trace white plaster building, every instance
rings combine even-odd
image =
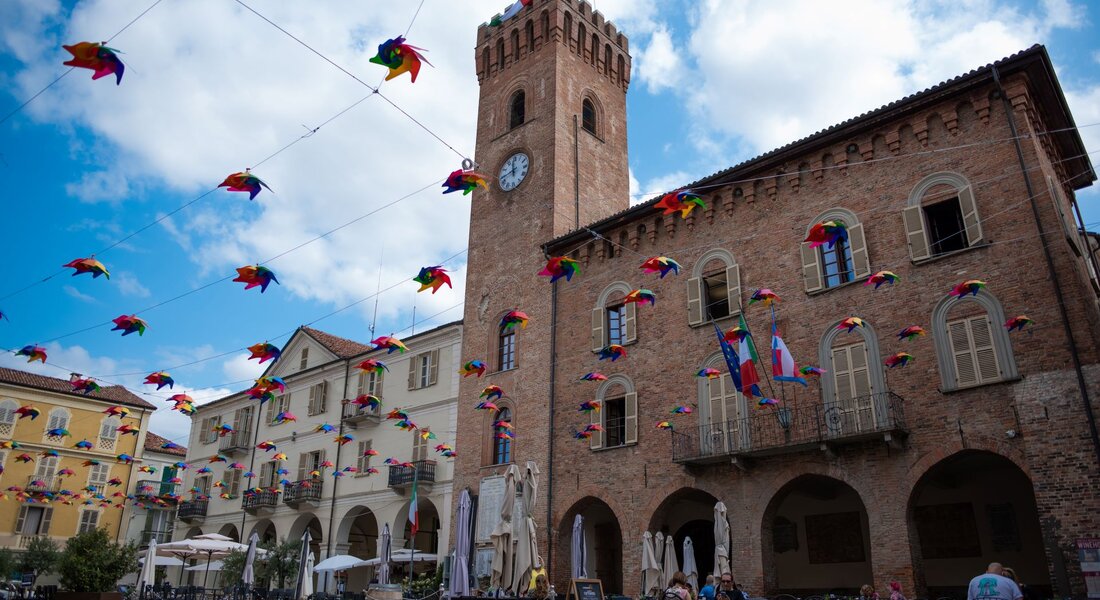
[[[182,478],[184,472],[175,466],[178,462],[185,461],[187,448],[182,446],[163,448],[170,440],[149,431],[145,438],[140,468],[149,467],[152,471],[138,471],[132,492],[140,498],[133,504],[131,516],[126,526],[125,541],[132,541],[144,549],[153,537],[160,543],[172,540],[176,516],[177,503],[171,499],[171,494],[180,494],[182,485],[173,482],[177,477]],[[161,501],[153,500],[154,496]]]

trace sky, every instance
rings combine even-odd
[[[188,392],[200,405],[246,387],[264,370],[243,348],[266,340],[281,346],[303,324],[366,343],[375,332],[403,337],[462,317],[469,199],[440,193],[441,180],[474,152],[478,87],[473,63],[476,27],[503,8],[504,0],[401,2],[254,0],[5,0],[0,3],[0,119],[66,71],[63,44],[111,39],[127,67],[121,86],[80,69],[66,75],[0,125],[0,182],[5,208],[0,228],[7,256],[0,291],[0,349],[42,344],[50,352],[47,365],[0,353],[0,364],[64,378],[73,371],[125,386],[158,406],[152,429],[185,445],[190,421],[163,402],[171,393]],[[595,5],[629,37],[634,69],[627,104],[631,200],[639,202],[1038,43],[1046,45],[1089,153],[1099,151],[1100,115],[1100,5],[1059,0],[808,1],[794,0],[596,0]],[[380,43],[407,30],[409,43],[426,49],[429,62],[414,85],[405,75],[372,91],[386,70],[369,62]],[[214,189],[226,175],[250,167],[272,188],[255,198]],[[231,281],[237,267],[259,262],[272,268],[280,281],[263,293]],[[452,271],[453,289],[419,294],[411,279],[422,266],[438,264]],[[111,271],[111,278],[72,277],[62,264],[94,253]],[[138,312],[150,325],[142,337],[110,332],[112,318]],[[1078,193],[1087,226],[1100,230],[1100,193],[1091,187]],[[169,369],[178,386],[158,393],[141,383],[146,373]],[[247,5],[348,72],[343,72],[253,13]]]

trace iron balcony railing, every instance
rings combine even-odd
[[[242,500],[242,506],[244,510],[253,510],[265,508],[273,508],[277,507],[279,500],[279,493],[269,490],[263,491],[245,494]]]
[[[283,497],[284,504],[295,505],[306,502],[319,503],[321,499],[323,490],[323,479],[304,479],[285,486]]]
[[[683,429],[675,429],[672,433],[672,455],[674,463],[717,462],[740,456],[748,457],[801,451],[827,444],[851,443],[884,436],[885,434],[906,432],[902,398],[890,391],[850,399],[794,408],[781,407],[760,409],[749,417]]]
[[[59,477],[55,476],[44,476],[46,477],[30,476],[25,487],[25,491],[29,493],[42,492],[46,492],[57,491],[59,484]]]
[[[412,485],[415,478],[418,483],[435,483],[435,476],[436,462],[431,460],[423,460],[414,462],[412,467],[400,465],[393,465],[389,467],[389,474],[388,483],[389,487],[408,487]]]
[[[147,546],[154,537],[159,544],[171,541],[173,533],[173,529],[168,529],[164,530],[143,530],[141,533],[141,546]]]
[[[244,430],[240,430],[232,433],[220,438],[219,443],[219,448],[222,452],[231,453],[241,451],[250,451],[252,435],[250,431]]]
[[[209,500],[195,500],[193,501],[186,501],[181,503],[178,510],[177,517],[182,520],[204,518],[207,514]]]
[[[167,496],[176,493],[179,487],[179,484],[168,482],[152,480],[141,480],[137,482],[136,494],[139,496],[153,496],[168,499]]]
[[[354,423],[365,421],[376,422],[380,422],[382,417],[381,406],[376,409],[372,409],[350,402],[342,405],[342,419]]]

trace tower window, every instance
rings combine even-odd
[[[612,447],[621,446],[626,443],[626,401],[625,397],[604,400],[605,421],[604,425],[605,431],[605,447]]]
[[[499,39],[496,44],[497,60],[498,70],[503,70],[505,63],[505,48],[503,39]]]
[[[852,280],[854,275],[854,264],[850,247],[848,241],[844,239],[838,239],[833,246],[823,245],[819,247],[824,278],[824,283],[826,288],[834,287]]]
[[[952,198],[945,201],[929,205],[924,207],[925,218],[928,225],[928,236],[933,256],[966,248],[968,244],[961,208],[958,198]]]
[[[596,112],[595,107],[592,101],[588,99],[584,99],[582,106],[582,128],[596,136]]]
[[[721,264],[718,268],[714,269],[708,274],[703,276],[703,287],[705,294],[705,310],[709,320],[721,320],[731,315],[730,307],[729,290],[725,265]]]
[[[493,464],[506,464],[512,461],[512,456],[511,439],[507,437],[499,437],[494,439],[493,456],[492,458]],[[495,416],[494,422],[504,422],[511,423],[512,419],[510,409],[506,408],[502,408]]]
[[[606,308],[607,320],[608,344],[623,345],[626,337],[626,307],[622,304],[617,305]]]
[[[503,371],[515,368],[515,340],[516,334],[514,329],[507,329],[501,328],[498,343],[498,370]]]
[[[525,93],[522,89],[513,94],[510,104],[509,117],[509,130],[522,125],[525,121]]]

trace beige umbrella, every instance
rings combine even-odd
[[[714,512],[714,532],[715,544],[714,567],[714,576],[719,579],[721,575],[731,573],[729,558],[730,529],[726,515],[727,511],[726,507],[723,502],[719,502],[715,505]]]
[[[532,517],[537,499],[538,479],[540,472],[535,462],[527,461],[522,477],[523,485],[523,502],[524,512],[523,519],[517,523],[514,529],[514,536],[516,544],[514,575],[510,588],[518,596],[525,595],[530,585],[532,571],[542,568],[542,562],[538,552],[535,521]]]
[[[643,534],[641,567],[642,569],[643,595],[648,595],[651,590],[656,589],[663,589],[660,580],[662,576],[661,566],[655,557],[653,538],[652,534],[647,531]]]
[[[658,565],[662,570],[662,578],[664,571],[663,566],[664,562],[665,542],[665,537],[663,532],[658,531],[654,535],[653,541],[654,549],[654,555]],[[663,586],[667,586],[670,578],[666,578],[662,583]]]
[[[666,586],[672,580],[674,574],[680,570],[677,561],[673,536],[669,535],[664,539],[663,565],[663,578]]]
[[[516,490],[516,481],[519,475],[518,469],[514,464],[509,466],[505,476],[505,486],[501,509],[501,518],[491,534],[491,538],[494,552],[491,569],[490,587],[497,589],[508,589],[513,580],[514,542],[512,521]]]

